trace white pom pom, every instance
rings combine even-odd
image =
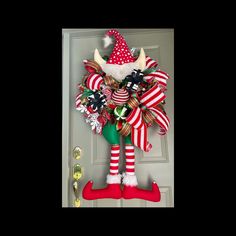
[[[108,184],[112,184],[119,183],[120,185],[121,181],[121,175],[119,174],[113,175],[109,175],[108,173],[107,178],[107,182]]]
[[[103,38],[104,42],[104,48],[106,48],[113,43],[112,38],[107,35]]]
[[[137,186],[138,184],[136,175],[129,175],[125,174],[123,178],[123,184],[127,186]]]

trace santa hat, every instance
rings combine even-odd
[[[109,46],[112,42],[110,35],[114,37],[116,42],[112,52],[109,59],[108,59],[106,63],[109,64],[114,64],[121,65],[125,63],[127,63],[134,62],[135,60],[131,53],[131,52],[123,36],[116,30],[113,29],[106,32],[104,40],[105,45],[103,46],[105,47]]]

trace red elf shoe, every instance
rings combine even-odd
[[[107,187],[102,189],[92,189],[93,182],[91,181],[88,182],[85,186],[82,192],[82,195],[84,199],[89,200],[103,199],[105,198],[120,199],[122,196],[122,194],[120,186],[121,180],[121,176],[119,175],[108,175],[107,178]]]
[[[125,199],[132,199],[136,198],[137,199],[141,199],[154,202],[158,202],[161,200],[161,196],[160,191],[158,186],[154,181],[152,184],[152,190],[148,190],[140,189],[137,187],[137,179],[135,175],[125,175],[123,180],[124,186],[122,193],[122,197]]]

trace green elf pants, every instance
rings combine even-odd
[[[108,142],[113,145],[118,144],[120,144],[120,135],[118,131],[116,129],[116,125],[114,124],[109,123],[111,122],[107,122],[107,123],[103,128],[103,129],[102,133],[105,138],[107,141]],[[124,137],[125,144],[132,144],[131,139],[131,135],[129,134],[128,136]]]

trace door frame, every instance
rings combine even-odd
[[[68,207],[69,193],[68,189],[69,183],[68,185],[69,179],[69,145],[69,120],[70,116],[69,111],[69,104],[70,90],[69,86],[70,76],[70,72],[69,68],[70,62],[70,35],[71,34],[62,32],[62,87],[62,207]]]

